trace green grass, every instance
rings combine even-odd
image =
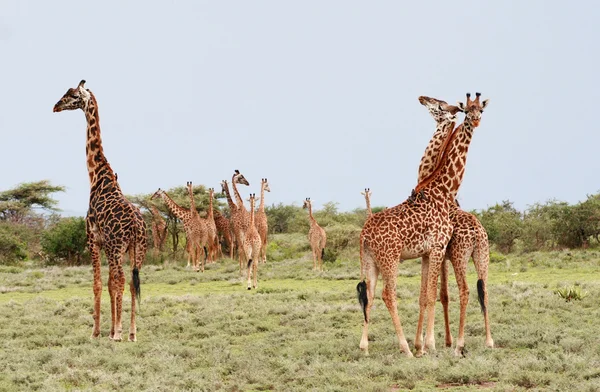
[[[204,275],[180,267],[145,266],[142,270],[142,303],[137,318],[139,342],[109,342],[109,298],[105,289],[102,304],[102,337],[91,341],[92,317],[91,268],[38,268],[0,267],[0,390],[158,390],[291,391],[322,390],[326,391],[469,390],[600,390],[600,347],[597,336],[600,325],[600,253],[591,251],[540,253],[506,257],[491,264],[489,284],[491,329],[497,348],[485,349],[483,319],[477,305],[472,266],[469,275],[471,294],[466,331],[466,358],[457,358],[443,344],[441,305],[437,305],[436,326],[437,353],[409,359],[400,353],[390,318],[380,296],[382,286],[379,282],[370,331],[370,356],[365,357],[358,347],[363,319],[356,298],[355,289],[359,273],[357,260],[327,263],[325,273],[311,272],[312,262],[308,257],[271,262],[259,267],[259,290],[248,291],[239,275],[237,262],[230,260],[208,266]],[[401,265],[398,281],[399,313],[411,347],[417,322],[420,262],[408,261]],[[588,295],[580,301],[567,302],[553,292],[564,286],[578,287]],[[451,329],[456,339],[458,319],[458,294],[451,277]],[[129,294],[125,293],[124,332],[128,331]],[[103,267],[105,287],[107,269]]]

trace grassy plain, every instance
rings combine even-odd
[[[325,273],[311,272],[312,261],[305,257],[272,262],[259,266],[259,290],[247,291],[236,262],[229,260],[210,265],[204,274],[192,272],[180,266],[145,265],[141,272],[142,301],[138,319],[138,343],[108,341],[109,299],[105,290],[102,305],[102,338],[91,341],[92,317],[91,267],[68,268],[0,267],[0,390],[96,390],[172,391],[176,390],[275,391],[359,391],[440,390],[555,390],[600,391],[600,251],[539,253],[495,258],[490,268],[489,290],[492,333],[497,347],[491,350],[484,347],[483,319],[477,305],[473,270],[468,277],[471,291],[466,332],[466,358],[457,358],[443,344],[441,307],[438,303],[436,330],[438,351],[421,358],[406,358],[400,353],[390,317],[381,299],[379,282],[370,331],[370,356],[364,356],[358,347],[362,325],[362,314],[357,303],[355,289],[358,278],[358,260],[327,263]],[[407,261],[401,266],[398,281],[399,313],[412,348],[418,310],[419,261]],[[565,302],[553,292],[559,287],[576,286],[588,295],[580,301]],[[455,283],[451,277],[451,304],[452,332],[456,337],[458,320],[458,297]],[[128,329],[129,295],[125,296],[124,332]]]

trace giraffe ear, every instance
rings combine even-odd
[[[460,102],[457,103],[457,109],[459,110],[456,110],[464,113],[466,111],[466,107],[464,103]]]
[[[487,99],[483,101],[481,105],[482,110],[486,108],[489,102],[489,99]]]

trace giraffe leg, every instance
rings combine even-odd
[[[122,316],[123,298],[125,282],[126,281],[124,272],[121,264],[119,263],[116,267],[116,275],[114,280],[115,292],[116,311],[115,324],[115,332],[112,340],[118,341],[122,341]]]
[[[250,290],[251,290],[252,282],[252,268],[253,268],[252,264],[256,262],[251,259],[249,259],[247,269],[247,289]]]
[[[101,262],[100,259],[100,249],[98,245],[92,241],[89,241],[88,245],[90,250],[93,269],[93,292],[94,296],[93,315],[94,325],[91,337],[96,338],[100,336],[100,311],[102,288],[101,268],[100,267]]]
[[[131,316],[129,332],[129,336],[128,340],[134,342],[137,340],[136,337],[136,324],[135,320],[136,304],[136,293],[134,284],[133,280],[130,280],[131,305]]]
[[[255,289],[257,289],[257,284],[258,268],[259,260],[255,260],[257,261],[253,263],[253,272],[254,276],[253,287]],[[256,252],[256,254],[259,254],[259,252]]]
[[[466,322],[466,312],[469,299],[469,290],[466,278],[466,270],[468,261],[470,257],[470,249],[468,250],[458,251],[458,250],[452,253],[452,261],[455,273],[456,282],[459,290],[460,306],[460,314],[458,336],[455,351],[455,356],[462,356],[465,343],[464,334],[464,330]]]
[[[111,309],[111,326],[109,335],[109,339],[114,339],[115,329],[116,304],[115,298],[116,288],[114,276],[113,272],[109,270],[108,285],[108,290],[110,299]]]
[[[442,305],[443,309],[445,329],[445,343],[446,347],[451,347],[453,341],[450,329],[449,314],[449,305],[448,282],[448,262],[446,258],[443,259],[440,277],[441,284],[440,291],[440,301]]]
[[[362,335],[359,348],[364,351],[365,355],[368,355],[368,329],[370,318],[370,312],[373,305],[375,292],[379,271],[370,258],[365,255],[364,260],[364,267],[366,283],[367,297],[367,305],[365,309],[366,317],[364,321]]]
[[[428,273],[427,288],[427,327],[425,339],[425,345],[428,350],[435,351],[435,338],[434,334],[435,312],[435,306],[437,298],[437,282],[439,273],[442,266],[442,262],[445,256],[445,247],[432,250],[429,256],[430,260],[430,264]]]
[[[423,255],[421,263],[421,281],[419,301],[419,314],[417,327],[415,341],[416,356],[420,357],[424,354],[423,335],[423,324],[426,311],[427,297],[427,282],[429,266],[429,259],[428,255]]]
[[[317,266],[317,256],[316,254],[317,252],[313,246],[312,252],[313,254],[313,271],[316,271],[318,269]]]
[[[397,309],[396,290],[397,269],[397,265],[395,261],[389,261],[393,266],[388,270],[383,271],[383,276],[384,286],[382,294],[382,298],[392,318],[399,342],[400,350],[404,352],[406,356],[413,357],[405,337],[401,324]]]
[[[491,333],[488,311],[488,302],[487,283],[489,260],[489,243],[487,237],[487,235],[484,230],[483,232],[479,237],[473,253],[473,259],[478,275],[477,289],[483,314],[486,333],[486,339],[485,343],[486,347],[494,348],[494,342]]]

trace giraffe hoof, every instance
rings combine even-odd
[[[120,335],[116,335],[116,333],[114,337],[110,337],[108,338],[114,341],[120,341],[118,342],[122,341],[122,337]]]
[[[100,331],[93,331],[93,332],[90,337],[92,339],[96,339],[100,337]]]
[[[131,342],[135,342],[137,341],[136,336],[136,334],[132,333],[129,334],[129,339],[127,339]]]

